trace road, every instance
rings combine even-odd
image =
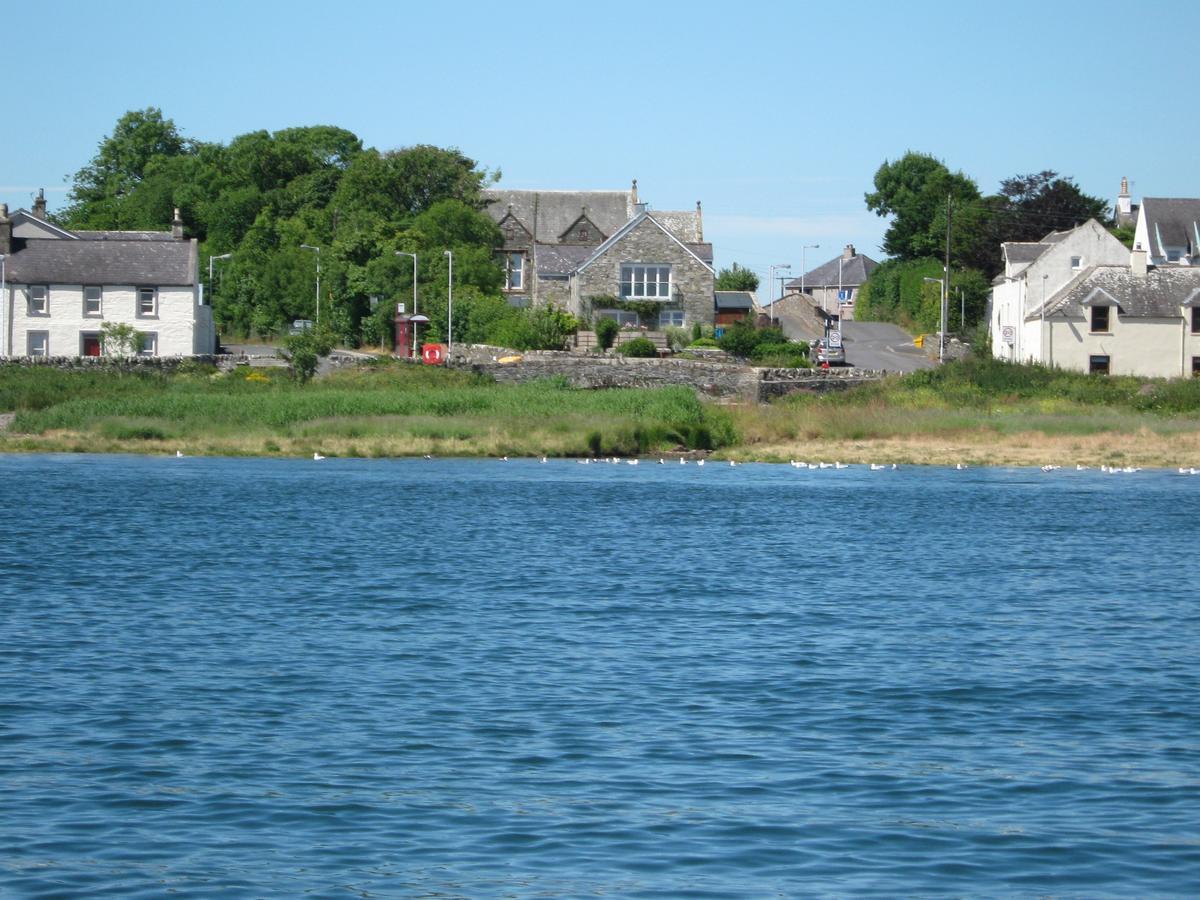
[[[897,326],[888,323],[847,321],[841,327],[847,363],[858,368],[904,373],[933,367],[935,363],[926,357],[923,351],[914,346],[911,336]],[[802,314],[794,308],[781,305],[781,309],[777,311],[777,320],[789,338],[811,342],[822,336],[822,327],[816,317]]]
[[[888,322],[842,322],[843,343],[848,364],[860,368],[905,373],[934,367],[936,363],[928,358],[923,351],[915,346],[911,336],[898,327]]]

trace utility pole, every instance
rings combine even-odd
[[[944,276],[942,287],[941,306],[941,330],[939,342],[939,363],[944,361],[944,352],[945,348],[948,313],[948,299],[949,293],[952,208],[952,194],[948,193],[947,200],[947,220],[945,253]]]

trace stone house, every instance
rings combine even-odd
[[[198,277],[198,252],[196,239],[185,239],[177,210],[171,232],[69,231],[48,221],[44,197],[39,195],[32,211],[16,210],[10,218],[6,205],[0,204],[0,272],[0,357],[100,356],[101,326],[112,321],[132,325],[140,334],[141,356],[179,356],[212,353],[216,345],[211,308],[203,304]]]
[[[877,261],[858,253],[853,245],[846,245],[841,255],[830,260],[805,273],[802,278],[796,278],[786,283],[785,288],[787,292],[803,292],[809,295],[826,314],[849,321],[853,320],[854,308],[860,288],[879,265]]]
[[[636,180],[629,191],[546,191],[486,190],[487,211],[504,233],[503,255],[506,272],[505,292],[512,304],[522,306],[556,303],[588,322],[603,316],[652,329],[714,322],[714,276],[712,246],[703,240],[702,213],[699,202],[694,212],[656,211],[639,201]]]
[[[1022,362],[1046,362],[1049,347],[1040,312],[1049,306],[1065,287],[1093,267],[1126,265],[1129,261],[1129,250],[1103,226],[1093,219],[1071,230],[1051,233],[1036,242],[1007,242],[1001,245],[1005,270],[993,280],[989,317],[993,357]]]

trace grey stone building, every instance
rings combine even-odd
[[[786,284],[786,290],[790,292],[802,291],[812,297],[824,312],[848,321],[853,320],[854,307],[860,288],[879,265],[877,261],[858,253],[853,245],[847,245],[841,255],[805,273],[803,277],[794,279]]]
[[[639,201],[636,180],[629,191],[551,191],[485,190],[488,212],[504,234],[505,292],[514,306],[555,303],[586,320],[609,316],[625,324],[652,328],[714,321],[712,246],[703,240],[702,211],[698,202],[695,211],[656,211]]]

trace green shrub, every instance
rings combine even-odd
[[[623,343],[617,348],[617,352],[622,355],[629,357],[642,358],[653,358],[657,356],[657,348],[653,342],[644,337],[637,337]]]
[[[810,367],[809,346],[806,342],[788,342],[786,343],[768,343],[760,344],[752,350],[751,359],[761,366],[784,368],[805,368]]]
[[[620,328],[619,324],[615,319],[607,318],[601,318],[595,325],[595,331],[597,338],[597,342],[602,350],[607,350],[612,347]]]
[[[716,340],[712,338],[702,337],[693,340],[689,345],[690,348],[703,348],[718,349],[720,346]]]

